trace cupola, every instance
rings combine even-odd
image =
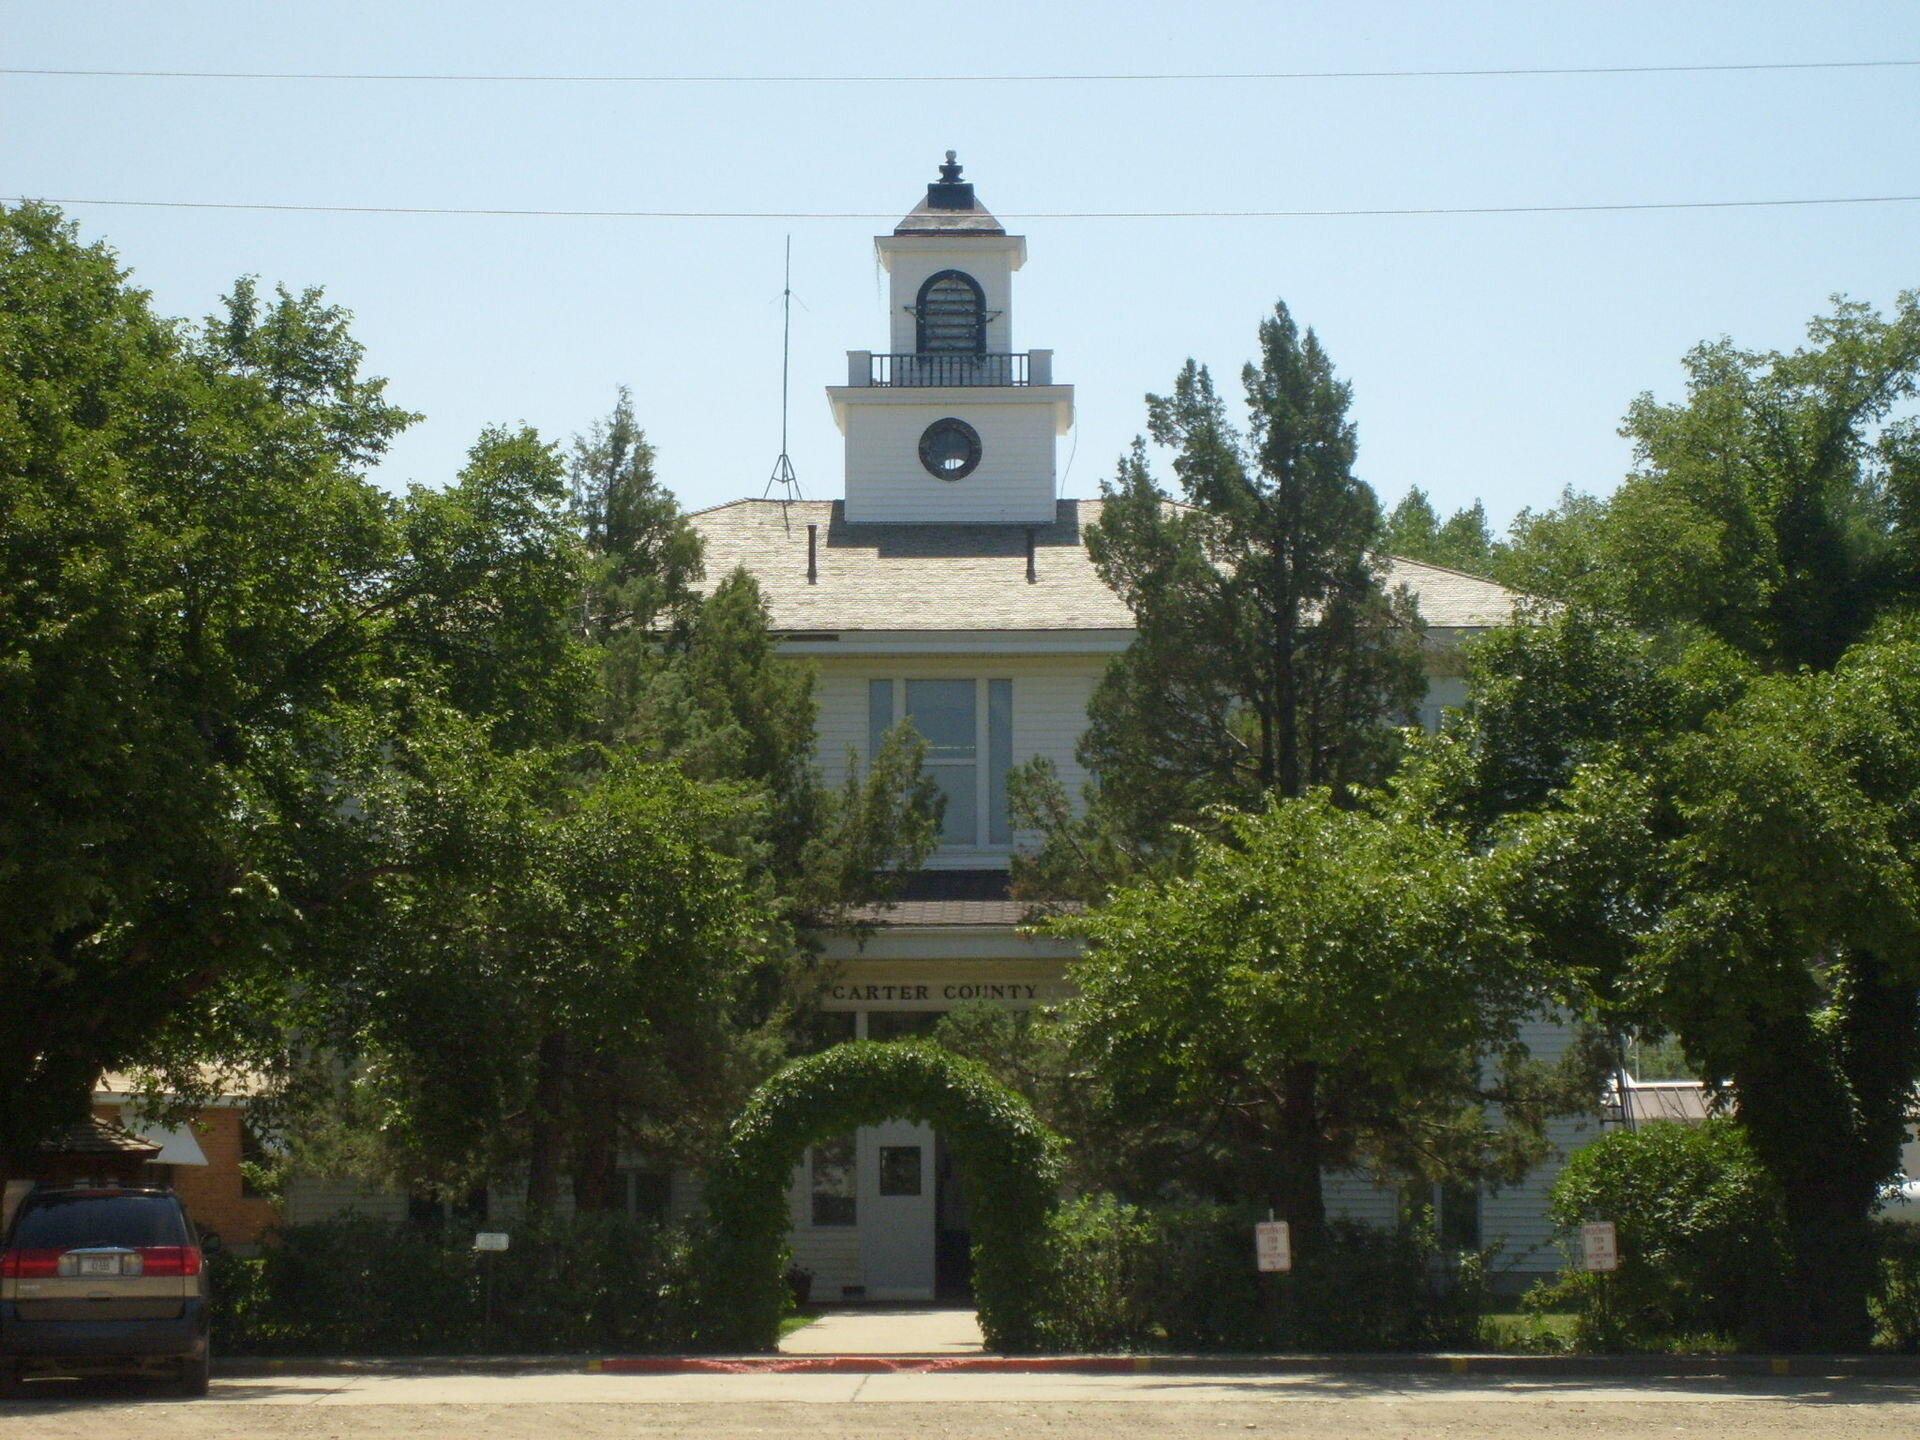
[[[889,278],[889,350],[849,352],[848,384],[828,389],[836,420],[846,440],[846,519],[850,522],[1051,523],[1057,497],[1054,443],[1072,424],[1072,388],[1052,384],[1052,351],[1015,352],[1012,347],[1012,274],[1026,262],[1025,238],[1011,235],[980,202],[951,150],[922,201],[874,245]]]

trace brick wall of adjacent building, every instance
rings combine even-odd
[[[191,1121],[194,1135],[208,1161],[206,1166],[169,1165],[167,1181],[179,1196],[186,1211],[200,1229],[217,1232],[226,1245],[254,1245],[278,1220],[272,1201],[245,1193],[240,1167],[242,1155],[242,1112],[238,1107],[218,1106],[200,1110]],[[121,1120],[119,1105],[96,1105],[94,1113],[109,1120]]]

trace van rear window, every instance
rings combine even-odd
[[[20,1249],[64,1249],[95,1246],[177,1246],[191,1243],[178,1201],[170,1196],[128,1194],[54,1195],[40,1201],[30,1195],[18,1216],[10,1244]]]

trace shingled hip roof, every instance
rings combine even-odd
[[[1132,612],[1100,578],[1085,546],[1085,530],[1100,518],[1101,501],[1058,500],[1053,522],[1039,525],[846,521],[843,501],[748,500],[695,512],[688,518],[706,542],[707,575],[714,580],[742,567],[754,575],[771,610],[773,629],[783,632],[899,631],[1132,631]],[[1412,589],[1428,627],[1443,630],[1479,629],[1511,622],[1519,596],[1492,581],[1412,560],[1391,558],[1386,583]]]

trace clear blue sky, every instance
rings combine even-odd
[[[886,316],[869,240],[917,201],[943,149],[956,148],[983,201],[1030,242],[1016,297],[1015,344],[1056,350],[1056,376],[1077,386],[1078,430],[1061,444],[1067,494],[1091,495],[1143,421],[1142,393],[1164,388],[1187,355],[1209,363],[1233,391],[1264,311],[1282,297],[1354,384],[1363,473],[1390,503],[1418,484],[1445,510],[1482,496],[1497,524],[1569,486],[1606,492],[1630,463],[1615,426],[1636,392],[1677,396],[1684,351],[1722,333],[1752,348],[1791,347],[1835,291],[1882,306],[1920,281],[1920,204],[1537,214],[1220,219],[1063,219],[1046,212],[1532,207],[1920,194],[1920,68],[1592,76],[1026,83],[937,77],[1099,73],[1388,71],[1920,60],[1920,4],[1900,3],[1570,3],[1060,4],[991,0],[935,7],[777,3],[496,5],[415,0],[303,4],[0,0],[6,68],[766,77],[745,83],[465,84],[0,76],[0,194],[62,199],[86,236],[110,242],[167,314],[203,315],[238,274],[324,290],[357,315],[356,332],[396,401],[426,413],[381,471],[387,484],[446,482],[483,424],[527,422],[562,440],[604,413],[627,383],[668,483],[690,508],[761,492],[779,449],[781,243],[794,240],[793,458],[810,499],[841,494],[841,448],[820,388],[843,376],[845,349],[885,347]],[[576,210],[851,212],[873,219],[538,218],[121,208],[109,200]],[[865,83],[784,83],[775,76],[926,77]]]

